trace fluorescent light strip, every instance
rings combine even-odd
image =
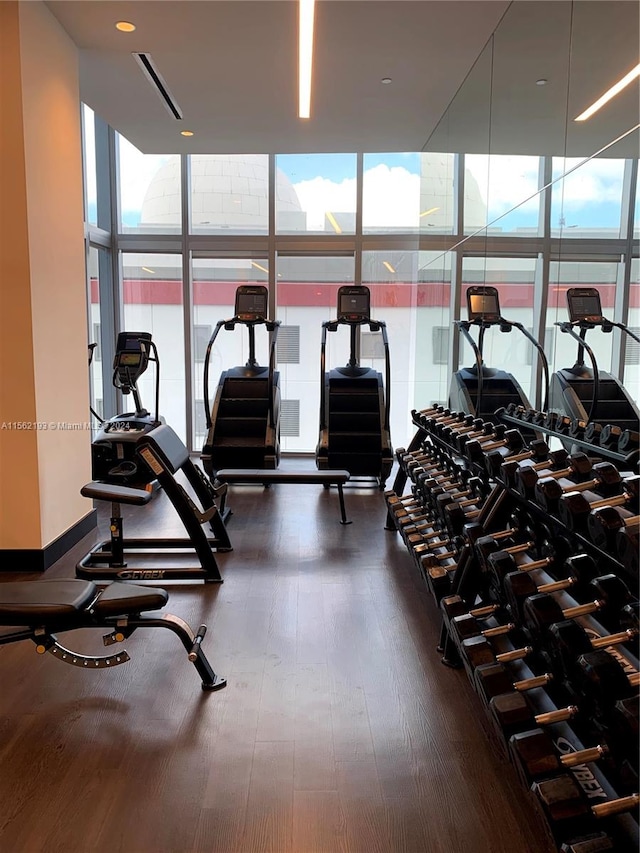
[[[299,67],[298,71],[299,81],[299,109],[298,114],[299,118],[310,118],[311,82],[313,58],[313,43],[315,0],[299,0]]]
[[[419,218],[423,218],[424,217],[432,214],[436,212],[441,208],[439,207],[433,207],[419,214]]]
[[[636,78],[640,76],[640,64],[639,64],[616,83],[597,100],[581,114],[574,119],[574,121],[584,121],[589,118],[605,104],[618,94]]]
[[[394,268],[390,263],[385,260],[385,261],[382,262],[383,264],[390,273],[394,273],[394,275],[396,271]]]
[[[252,260],[251,265],[251,266],[260,270],[268,274],[268,269],[258,263]]]
[[[155,271],[145,266],[142,266],[141,269],[151,274],[155,274]]]
[[[342,230],[339,224],[333,215],[330,211],[326,211],[325,216],[332,226],[336,234],[341,234]]]

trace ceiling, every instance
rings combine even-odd
[[[132,2],[50,0],[46,4],[79,48],[81,98],[144,153],[267,153],[437,150],[587,156],[638,122],[639,86],[632,86],[595,118],[578,126],[568,121],[638,62],[638,4],[633,0],[477,0],[325,0],[317,2],[311,120],[297,119],[297,2],[286,0],[138,0]],[[149,54],[184,117],[180,121],[171,115],[133,57],[133,51]],[[615,148],[615,156],[638,156],[637,132]],[[113,25],[119,20],[133,21],[137,28],[131,35],[118,32]],[[195,133],[188,140],[179,134],[185,128]],[[542,88],[534,83],[541,77],[550,81]]]

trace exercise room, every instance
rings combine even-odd
[[[640,124],[639,5],[633,0],[243,0],[92,0],[6,0],[0,3],[1,162],[0,334],[0,851],[23,853],[635,853],[640,845],[638,767],[638,499],[640,479]]]

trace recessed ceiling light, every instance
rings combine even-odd
[[[181,134],[182,135],[186,137],[192,137],[194,134],[194,132],[188,130],[184,130],[180,132]]]
[[[125,21],[118,21],[115,25],[116,29],[122,32],[129,33],[136,31],[136,26],[132,23]]]
[[[383,84],[387,85],[391,83],[392,82],[392,78],[388,77],[383,77],[380,82]]]
[[[545,78],[541,78],[537,80],[536,81],[536,85],[539,86],[545,86],[548,82],[549,81]]]

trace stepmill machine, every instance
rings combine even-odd
[[[376,477],[382,490],[393,465],[393,451],[390,439],[390,365],[388,339],[384,322],[370,319],[370,290],[365,286],[341,286],[338,291],[337,319],[322,323],[321,364],[320,433],[316,453],[317,469],[345,469],[355,476]],[[357,359],[357,330],[366,324],[372,332],[381,332],[385,356],[385,381],[380,373],[371,368],[360,366]],[[350,328],[350,356],[348,364],[344,367],[325,370],[327,333],[336,331],[341,324]]]
[[[125,395],[132,395],[136,411],[117,415],[101,423],[100,429],[92,443],[92,480],[142,488],[153,479],[148,468],[140,465],[137,453],[137,444],[140,438],[165,421],[159,415],[159,364],[157,351],[150,332],[120,332],[117,339],[113,371],[113,386]],[[146,370],[150,361],[155,362],[155,410],[153,414],[143,407],[137,385],[138,380]]]
[[[453,374],[450,386],[448,405],[451,411],[468,413],[495,422],[495,411],[512,403],[530,410],[531,406],[519,384],[513,375],[503,370],[485,366],[483,359],[484,336],[488,328],[497,327],[504,333],[510,333],[515,327],[528,339],[537,350],[544,374],[545,397],[548,396],[549,378],[547,359],[541,346],[521,324],[501,317],[497,288],[490,286],[474,286],[468,288],[466,296],[467,300],[468,321],[455,321],[458,328],[470,345],[476,357],[476,364],[471,367],[462,368]],[[470,332],[471,327],[479,327],[477,345]],[[546,411],[547,399],[542,410]]]
[[[217,323],[206,349],[204,375],[204,402],[207,433],[201,456],[203,467],[212,480],[219,469],[229,468],[276,469],[280,458],[280,397],[279,374],[275,369],[275,352],[279,321],[268,320],[268,292],[266,286],[241,285],[236,289],[234,317]],[[209,366],[212,348],[220,329],[234,330],[237,325],[246,326],[249,334],[249,357],[245,366],[232,367],[221,374],[212,407],[210,407],[209,380]],[[259,366],[255,354],[255,328],[261,324],[270,335],[269,362],[267,367]]]
[[[575,339],[578,344],[577,361],[572,367],[562,369],[554,373],[551,378],[549,410],[586,424],[603,425],[609,429],[613,428],[621,432],[638,433],[640,412],[621,383],[609,373],[599,370],[593,350],[585,341],[587,330],[598,328],[605,333],[610,333],[615,326],[640,343],[640,338],[622,324],[603,318],[599,291],[594,288],[570,288],[567,292],[569,322],[556,323],[562,331]],[[584,360],[585,350],[591,362],[591,367],[586,366]]]

